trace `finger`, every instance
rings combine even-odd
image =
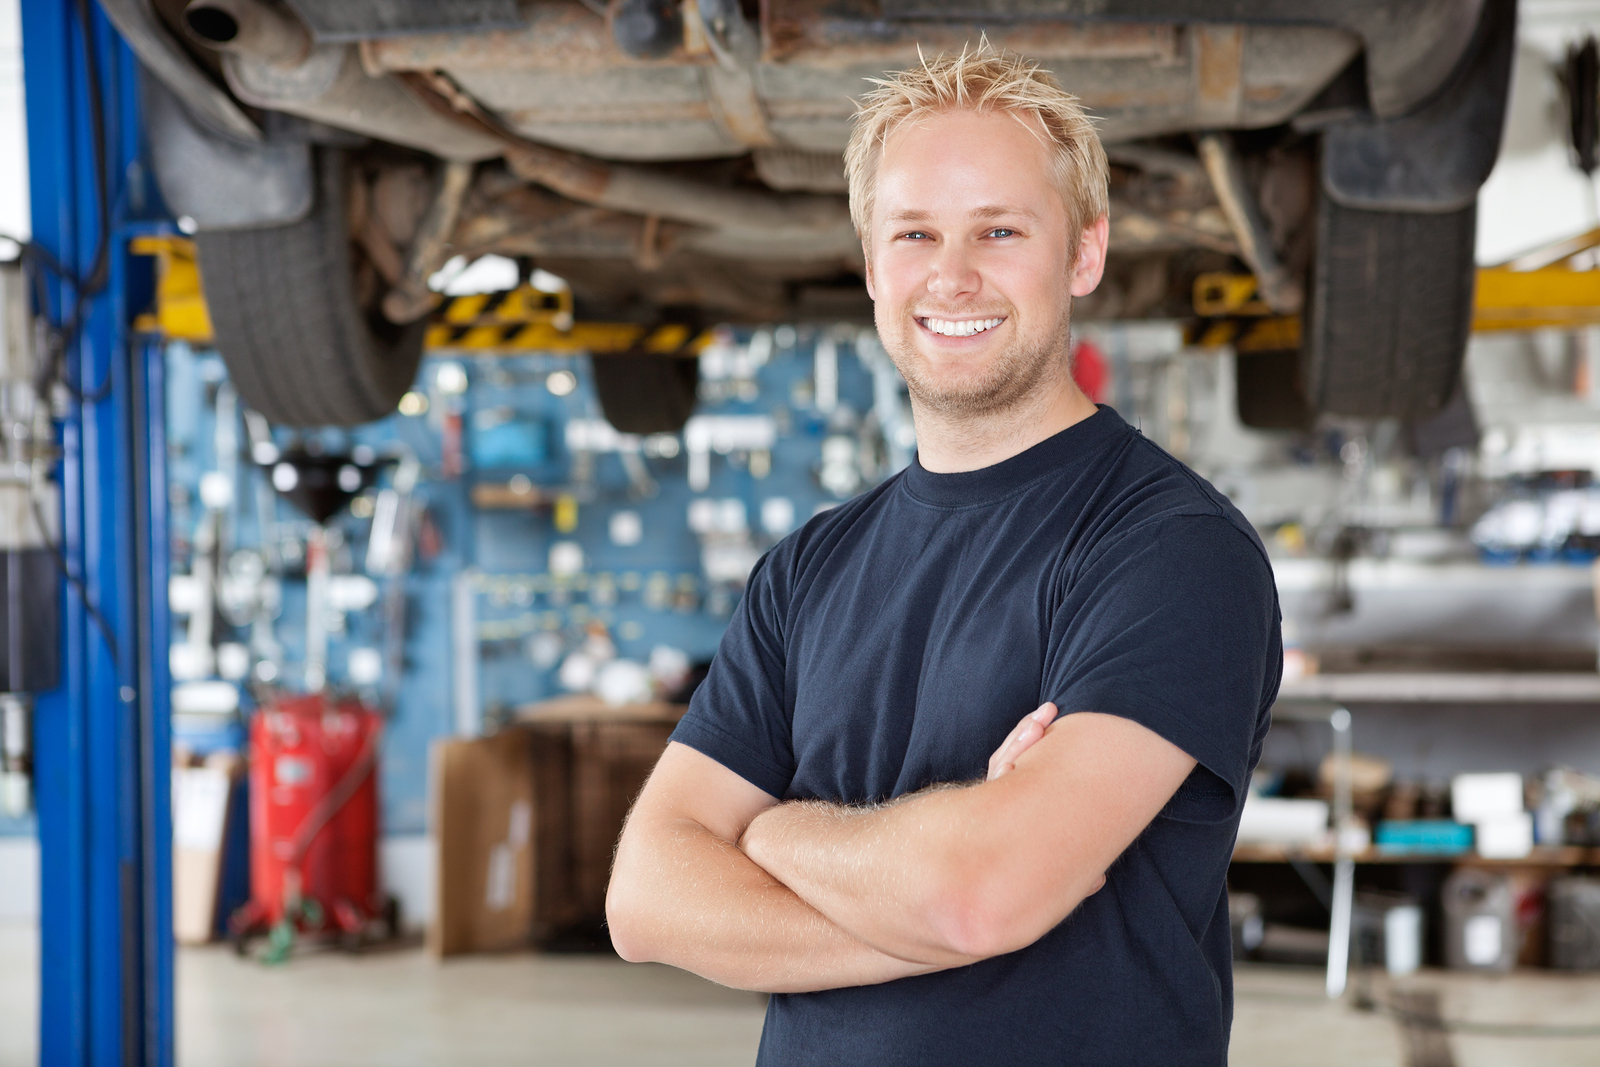
[[[989,763],[992,771],[1001,762],[1013,759],[1042,736],[1043,730],[1055,717],[1057,713],[1055,704],[1047,702],[1021,719],[991,757]]]
[[[988,781],[999,776],[1001,764],[1013,764],[1018,756],[1042,737],[1046,729],[1059,713],[1055,704],[1047,702],[1022,718],[988,761]]]
[[[1055,715],[1055,705],[1047,704],[1023,717],[1001,745],[989,759],[988,781],[1000,776],[1002,763],[1014,766],[1015,759],[1043,736],[1045,728]]]
[[[995,769],[1002,763],[1014,762],[1015,757],[1026,749],[1033,739],[1030,735],[1043,731],[1037,722],[1029,716],[1024,717],[990,758],[989,764],[992,778]]]
[[[1047,703],[1025,716],[1002,747],[1010,749],[1009,758],[1013,760],[1044,736],[1045,730],[1057,714],[1054,704]]]

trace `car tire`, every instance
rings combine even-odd
[[[1476,204],[1448,212],[1369,211],[1342,206],[1324,194],[1320,200],[1310,303],[1303,344],[1304,378],[1311,407],[1321,413],[1359,417],[1394,417],[1416,422],[1437,413],[1450,399],[1458,380],[1470,328],[1475,275],[1474,251]]]
[[[1315,415],[1307,400],[1301,378],[1300,353],[1293,348],[1242,352],[1235,354],[1237,414],[1244,426],[1264,430],[1308,430],[1314,425]]]
[[[699,358],[663,356],[597,356],[592,361],[596,392],[604,417],[619,432],[634,434],[675,433],[681,430],[692,414],[697,400]]]
[[[218,349],[243,400],[271,422],[291,426],[358,425],[389,415],[413,382],[421,356],[425,321],[400,326],[386,320],[379,309],[384,287],[374,284],[362,254],[351,240],[348,216],[352,163],[346,151],[322,147],[316,151],[315,202],[307,217],[291,224],[247,229],[203,231],[197,235],[200,270]]]

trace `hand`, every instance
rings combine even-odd
[[[1013,769],[1017,758],[1025,751],[1044,736],[1046,729],[1059,713],[1057,707],[1052,703],[1047,702],[1023,718],[989,760],[988,781],[993,781]],[[1089,891],[1089,895],[1098,892],[1107,883],[1103,873],[1094,887]]]
[[[987,781],[993,781],[1014,768],[1016,759],[1025,751],[1044,736],[1046,729],[1059,713],[1057,707],[1052,703],[1047,702],[1023,718],[989,759]]]

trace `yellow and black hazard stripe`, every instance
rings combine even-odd
[[[670,323],[653,326],[629,323],[575,322],[571,291],[547,292],[525,285],[511,291],[446,298],[434,312],[424,343],[429,350],[584,352],[596,354],[646,353],[655,355],[696,354],[710,342],[710,332],[697,333],[685,324]]]
[[[655,325],[575,321],[571,291],[549,292],[526,285],[507,291],[444,298],[431,316],[424,340],[425,349],[446,351],[586,353],[608,355],[639,353],[658,355],[696,355],[711,342],[711,331],[695,331],[686,325],[674,323]],[[213,335],[193,240],[175,235],[153,235],[135,238],[130,249],[134,254],[158,257],[159,275],[154,309],[136,318],[134,329],[196,344],[211,344]]]
[[[524,285],[515,289],[490,293],[445,297],[432,313],[434,321],[453,325],[520,324],[559,319],[564,315],[570,319],[573,308],[572,293],[566,290],[553,292]]]
[[[696,355],[711,341],[711,331],[695,332],[683,324],[666,324],[653,327],[640,324],[577,322],[562,330],[554,322],[535,322],[523,324],[454,325],[435,321],[427,328],[424,348],[431,351],[524,352],[587,353],[601,355],[636,353],[659,355]]]
[[[1184,340],[1186,345],[1201,347],[1232,346],[1236,352],[1255,352],[1299,349],[1303,327],[1298,315],[1255,318],[1210,318],[1191,320],[1184,324]]]

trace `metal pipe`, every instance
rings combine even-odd
[[[566,197],[614,210],[646,216],[653,215],[717,229],[734,229],[823,232],[844,229],[855,243],[847,205],[842,198],[812,195],[777,195],[710,185],[630,166],[616,165],[525,142],[508,146],[504,158],[516,177],[541,184]]]
[[[1347,982],[1352,921],[1354,860],[1350,850],[1350,834],[1353,824],[1352,748],[1352,716],[1343,706],[1333,708],[1328,717],[1333,736],[1335,761],[1334,822],[1335,869],[1331,908],[1328,955],[1325,988],[1328,997],[1337,998],[1344,992]]]
[[[408,323],[422,317],[438,303],[439,296],[428,289],[427,278],[442,265],[459,215],[461,204],[472,179],[474,163],[453,161],[446,164],[438,192],[423,218],[411,245],[404,273],[385,297],[382,305],[384,314],[392,323]]]
[[[1245,181],[1242,164],[1228,135],[1221,133],[1208,133],[1198,140],[1199,155],[1213,186],[1215,193],[1239,244],[1239,254],[1256,276],[1258,290],[1264,302],[1276,313],[1286,315],[1299,313],[1304,303],[1304,290],[1278,258],[1260,208]]]
[[[447,104],[442,110],[424,102],[394,76],[370,77],[363,69],[353,47],[334,44],[314,47],[298,65],[281,66],[251,55],[233,52],[224,57],[223,72],[229,86],[240,101],[256,107],[283,112],[393,143],[417,148],[448,160],[482,160],[501,154],[502,140],[453,113]]]
[[[456,735],[460,737],[482,736],[483,716],[479,696],[479,679],[480,655],[477,627],[477,584],[479,573],[476,568],[469,567],[459,571],[451,585],[452,708]]]
[[[202,44],[213,49],[247,55],[281,66],[292,66],[304,61],[312,47],[312,36],[299,19],[279,6],[256,0],[193,0],[184,10],[184,24],[191,35]]]
[[[306,565],[306,621],[304,667],[304,682],[307,693],[319,692],[325,689],[328,646],[328,629],[330,560],[328,556],[327,531],[321,524],[314,524],[308,534],[305,547]]]

